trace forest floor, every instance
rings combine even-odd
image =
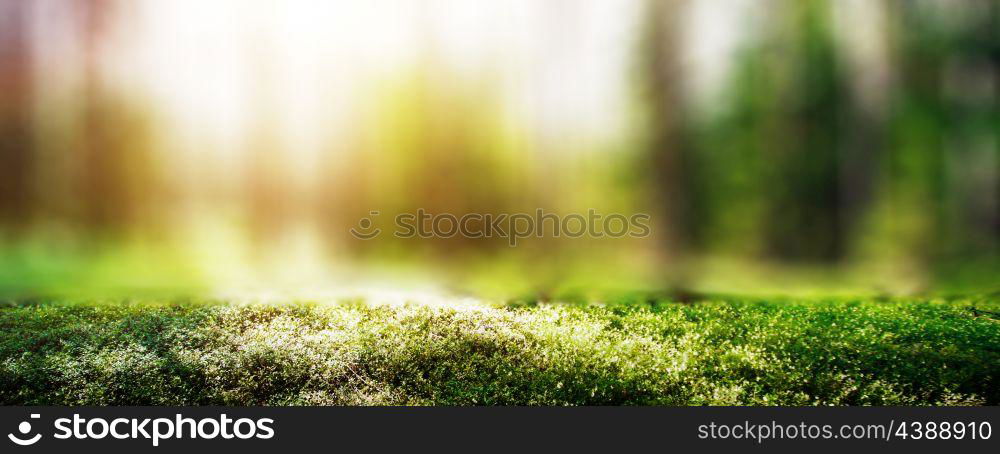
[[[489,304],[466,300],[436,305],[379,303],[356,300],[336,303],[296,302],[277,304],[179,300],[111,301],[17,300],[0,309],[0,403],[24,405],[508,405],[999,405],[1000,397],[1000,297],[994,294],[951,298],[815,299],[773,299],[721,297],[678,303],[645,295],[626,295],[597,304]]]

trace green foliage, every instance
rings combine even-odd
[[[0,403],[40,405],[268,405],[301,404],[580,405],[621,404],[710,405],[909,405],[1000,404],[1000,321],[991,317],[1000,307],[993,297],[984,300],[786,301],[714,300],[681,305],[636,294],[621,296],[602,305],[585,304],[508,307],[460,306],[444,307],[343,304],[234,305],[210,302],[148,303],[48,303],[0,308]]]

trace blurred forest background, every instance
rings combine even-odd
[[[996,291],[1000,281],[1000,1],[795,0],[531,1],[250,1],[0,0],[0,291],[11,293],[107,288],[227,286],[243,282],[324,285],[356,281],[362,270],[401,269],[466,290],[507,294],[605,288],[668,288],[715,292],[861,292]],[[432,213],[588,212],[652,214],[650,239],[532,238],[511,249],[504,239],[353,239],[347,232],[373,209],[382,212],[375,224],[392,232],[392,215],[420,208]]]

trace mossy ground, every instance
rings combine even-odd
[[[1000,302],[989,296],[953,299],[819,300],[719,298],[685,304],[639,298],[599,305],[582,304],[499,306],[457,304],[440,306],[345,303],[232,304],[221,302],[136,302],[118,301],[21,303],[0,308],[0,403],[24,405],[255,405],[347,404],[524,405],[919,405],[1000,405]]]

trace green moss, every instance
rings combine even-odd
[[[731,299],[683,304],[641,299],[642,304],[619,302],[602,305],[533,305],[529,307],[454,307],[339,305],[233,305],[221,303],[48,302],[0,309],[0,403],[42,405],[161,405],[165,404],[270,405],[300,404],[583,405],[601,404],[730,405],[907,405],[1000,404],[1000,322],[982,311],[1000,311],[995,300],[796,301],[741,301]]]

